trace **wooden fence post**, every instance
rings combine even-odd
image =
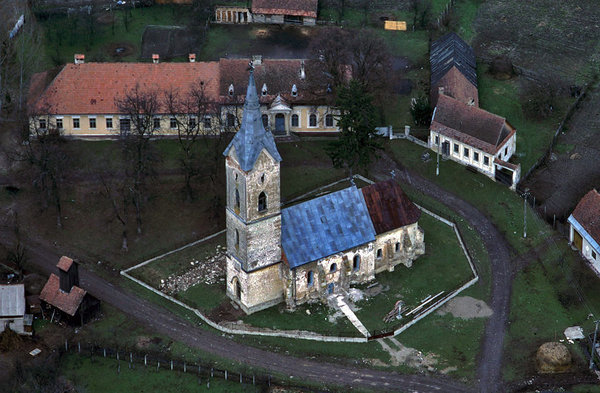
[[[171,360],[170,363],[170,368],[172,372],[173,369],[173,360]]]
[[[78,353],[81,353],[81,349],[80,342],[78,342]]]
[[[224,377],[226,381],[228,378],[228,374],[226,369],[224,372]]]
[[[144,359],[144,365],[147,366],[147,354],[145,354]]]

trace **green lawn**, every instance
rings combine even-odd
[[[357,303],[360,310],[355,313],[369,331],[380,330],[387,330],[408,320],[395,321],[386,324],[382,319],[391,310],[398,299],[403,299],[406,309],[412,309],[420,304],[423,299],[430,295],[434,296],[443,291],[447,294],[464,284],[473,278],[473,274],[452,228],[424,213],[420,217],[419,224],[425,232],[426,254],[416,259],[410,269],[400,264],[396,267],[394,272],[381,272],[376,277],[376,281],[389,290],[376,296]]]
[[[141,42],[143,31],[147,25],[181,25],[186,23],[189,17],[188,7],[165,5],[154,5],[156,6],[135,8],[128,11],[118,10],[113,10],[114,24],[114,30],[109,11],[99,10],[90,17],[74,13],[70,16],[60,15],[52,15],[43,18],[39,18],[46,37],[46,52],[47,58],[46,67],[72,62],[74,53],[85,53],[87,61],[110,61],[112,54],[107,50],[110,43],[130,44],[134,49],[131,55],[123,57],[121,61],[138,61],[141,53]],[[125,15],[126,11],[128,16],[127,27],[125,23]],[[93,26],[93,33],[89,27]]]
[[[487,72],[488,66],[478,65],[478,84],[480,107],[488,111],[503,117],[517,129],[517,162],[521,163],[523,176],[544,153],[549,146],[555,131],[566,113],[570,99],[564,98],[554,111],[552,116],[542,121],[528,120],[523,113],[519,95],[519,77],[506,80],[498,80],[494,78]]]
[[[136,364],[136,369],[129,369],[126,362],[120,362],[120,373],[118,369],[119,363],[113,359],[106,359],[98,357],[91,358],[74,355],[68,355],[61,360],[61,372],[71,381],[78,391],[90,393],[105,393],[110,386],[110,392],[119,393],[168,392],[224,392],[261,392],[261,387],[248,384],[240,384],[239,379],[227,381],[219,377],[210,378],[204,375],[199,378],[197,374],[191,372],[185,373],[165,369],[157,371],[155,366],[146,368]],[[232,374],[231,379],[240,377],[236,374]]]
[[[539,243],[551,233],[550,228],[536,215],[528,207],[527,222],[527,238],[523,240],[523,200],[513,191],[481,174],[468,171],[464,166],[449,160],[440,162],[440,175],[436,177],[436,154],[430,150],[404,140],[394,140],[388,144],[390,151],[398,161],[407,167],[432,180],[444,188],[452,192],[474,205],[490,218],[505,236],[512,247],[519,253],[524,252],[530,247]],[[427,162],[423,162],[420,157],[427,150],[431,155],[432,159]]]

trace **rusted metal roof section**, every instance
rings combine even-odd
[[[286,15],[301,16],[317,18],[318,0],[254,0],[252,3],[252,13]]]
[[[22,317],[25,313],[25,299],[24,284],[17,284],[15,285],[0,285],[0,318],[7,317]]]
[[[435,85],[449,70],[455,67],[464,75],[467,80],[475,86],[477,86],[476,59],[473,49],[455,33],[453,32],[445,35],[432,43],[430,52],[431,74],[431,85]]]
[[[59,279],[55,274],[51,274],[46,284],[40,294],[40,299],[66,313],[71,316],[75,315],[87,292],[74,285],[68,293],[60,290]]]
[[[57,265],[57,267],[61,270],[68,272],[73,263],[73,261],[71,258],[64,256],[62,256],[59,261]]]
[[[396,181],[390,180],[373,184],[361,189],[375,230],[378,235],[416,222],[419,220],[421,213],[417,207],[407,196]]]
[[[361,245],[375,240],[375,230],[371,221],[368,210],[361,192],[355,186],[328,194],[282,210],[282,246],[289,265],[292,269],[305,264]]]

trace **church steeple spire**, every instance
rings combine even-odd
[[[243,171],[250,171],[253,167],[261,151],[265,149],[277,162],[281,162],[281,157],[277,150],[273,135],[265,130],[262,122],[259,98],[257,93],[254,75],[254,68],[250,64],[250,73],[245,102],[244,103],[241,127],[231,142],[224,151],[224,155],[228,156],[231,147],[234,147],[239,160],[239,163]]]

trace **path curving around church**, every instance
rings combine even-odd
[[[476,208],[467,202],[429,180],[424,178],[399,164],[383,153],[381,160],[384,164],[379,167],[379,171],[376,175],[377,180],[383,180],[389,178],[390,171],[394,170],[394,178],[409,184],[422,193],[437,200],[461,216],[476,230],[483,241],[490,260],[491,292],[489,304],[493,311],[492,316],[487,320],[478,358],[477,380],[479,392],[503,392],[502,365],[504,338],[509,318],[512,284],[510,247],[505,238],[488,218]]]
[[[136,319],[146,327],[192,347],[218,356],[300,379],[308,379],[334,385],[350,387],[361,387],[378,391],[429,392],[503,392],[501,373],[504,334],[508,319],[512,281],[509,266],[510,257],[508,244],[492,223],[476,208],[430,181],[401,167],[388,158],[384,157],[385,165],[381,167],[380,179],[389,178],[389,170],[396,169],[396,179],[408,182],[415,188],[441,202],[460,215],[477,230],[484,243],[490,257],[492,288],[490,306],[495,312],[487,322],[480,352],[477,374],[478,384],[477,389],[442,375],[410,375],[303,359],[264,350],[230,340],[219,333],[205,330],[164,308],[110,282],[85,269],[80,267],[81,283],[91,294]],[[31,241],[27,244],[29,255],[29,261],[48,274],[55,271],[55,266],[61,254],[55,247]],[[11,234],[4,233],[0,241],[11,242]]]

